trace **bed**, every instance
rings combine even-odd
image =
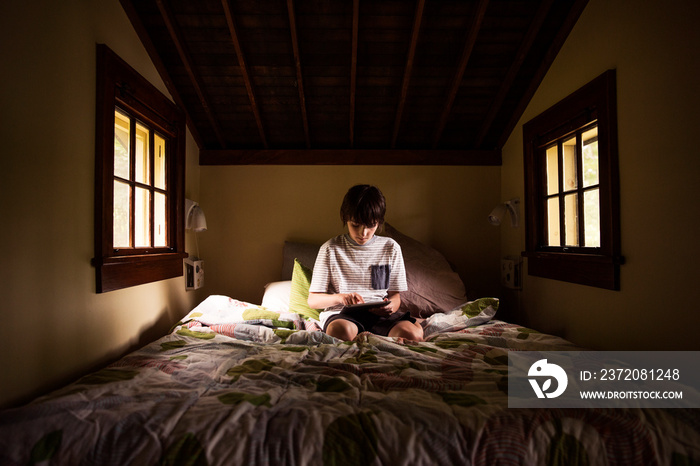
[[[290,242],[284,255],[294,258],[290,278],[267,285],[260,305],[212,294],[174,325],[170,333],[108,366],[27,405],[0,413],[0,464],[247,464],[296,465],[347,464],[358,465],[487,464],[699,464],[700,417],[696,410],[660,409],[508,409],[508,352],[523,350],[580,350],[567,340],[497,319],[498,298],[469,299],[448,309],[427,311],[435,296],[413,297],[424,317],[425,341],[420,343],[362,333],[351,343],[337,340],[321,332],[312,310],[298,308],[310,271]],[[415,281],[415,252],[404,243],[407,271]],[[421,271],[433,267],[424,258],[419,258]],[[458,283],[453,291],[451,299],[463,298]],[[444,276],[452,273],[440,263]]]

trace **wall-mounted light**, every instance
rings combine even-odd
[[[185,207],[185,228],[195,232],[195,238],[197,254],[184,259],[184,266],[185,286],[186,290],[195,290],[203,287],[204,279],[203,261],[199,255],[199,247],[196,233],[208,230],[204,213],[200,206],[195,202],[186,198]]]
[[[206,231],[207,229],[206,219],[203,211],[197,202],[195,202],[189,199],[186,199],[185,211],[186,229],[197,232]]]
[[[507,212],[510,212],[511,224],[512,227],[517,227],[519,222],[519,208],[520,198],[514,198],[495,207],[489,215],[488,219],[491,224],[496,226],[500,225]]]

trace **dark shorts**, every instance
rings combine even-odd
[[[391,329],[398,323],[405,320],[415,323],[416,319],[411,316],[409,312],[395,312],[389,316],[385,317],[376,315],[366,310],[348,310],[344,309],[341,313],[330,316],[326,322],[323,330],[325,332],[331,322],[338,319],[345,319],[355,324],[358,329],[358,334],[366,331],[383,336],[387,336]]]

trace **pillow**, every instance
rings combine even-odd
[[[291,280],[284,281],[281,281],[269,283],[266,285],[261,305],[266,308],[285,312],[289,312],[291,285]]]
[[[290,312],[298,314],[306,319],[312,319],[318,321],[320,310],[311,308],[308,304],[309,289],[312,275],[312,269],[308,268],[295,259],[292,275],[290,296],[289,301],[289,306]]]
[[[401,247],[406,270],[408,290],[401,293],[401,310],[409,311],[413,317],[428,317],[436,313],[448,312],[467,301],[465,286],[458,274],[454,272],[442,254],[430,247],[399,232],[389,224],[384,225],[384,235],[394,239]]]

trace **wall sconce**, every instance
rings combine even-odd
[[[198,203],[186,198],[185,207],[185,226],[187,230],[191,230],[195,232],[195,236],[197,256],[191,256],[184,259],[185,290],[197,290],[202,287],[204,283],[204,278],[203,261],[199,256],[199,247],[196,233],[208,230],[204,213]]]
[[[495,226],[500,225],[506,214],[508,211],[510,213],[511,225],[514,228],[518,226],[519,218],[519,205],[520,201],[519,198],[514,198],[495,207],[489,215],[488,219],[491,224]]]
[[[186,229],[196,232],[206,231],[207,229],[206,219],[203,211],[197,202],[195,202],[189,199],[186,199],[185,212],[185,217],[186,221],[185,223]]]

